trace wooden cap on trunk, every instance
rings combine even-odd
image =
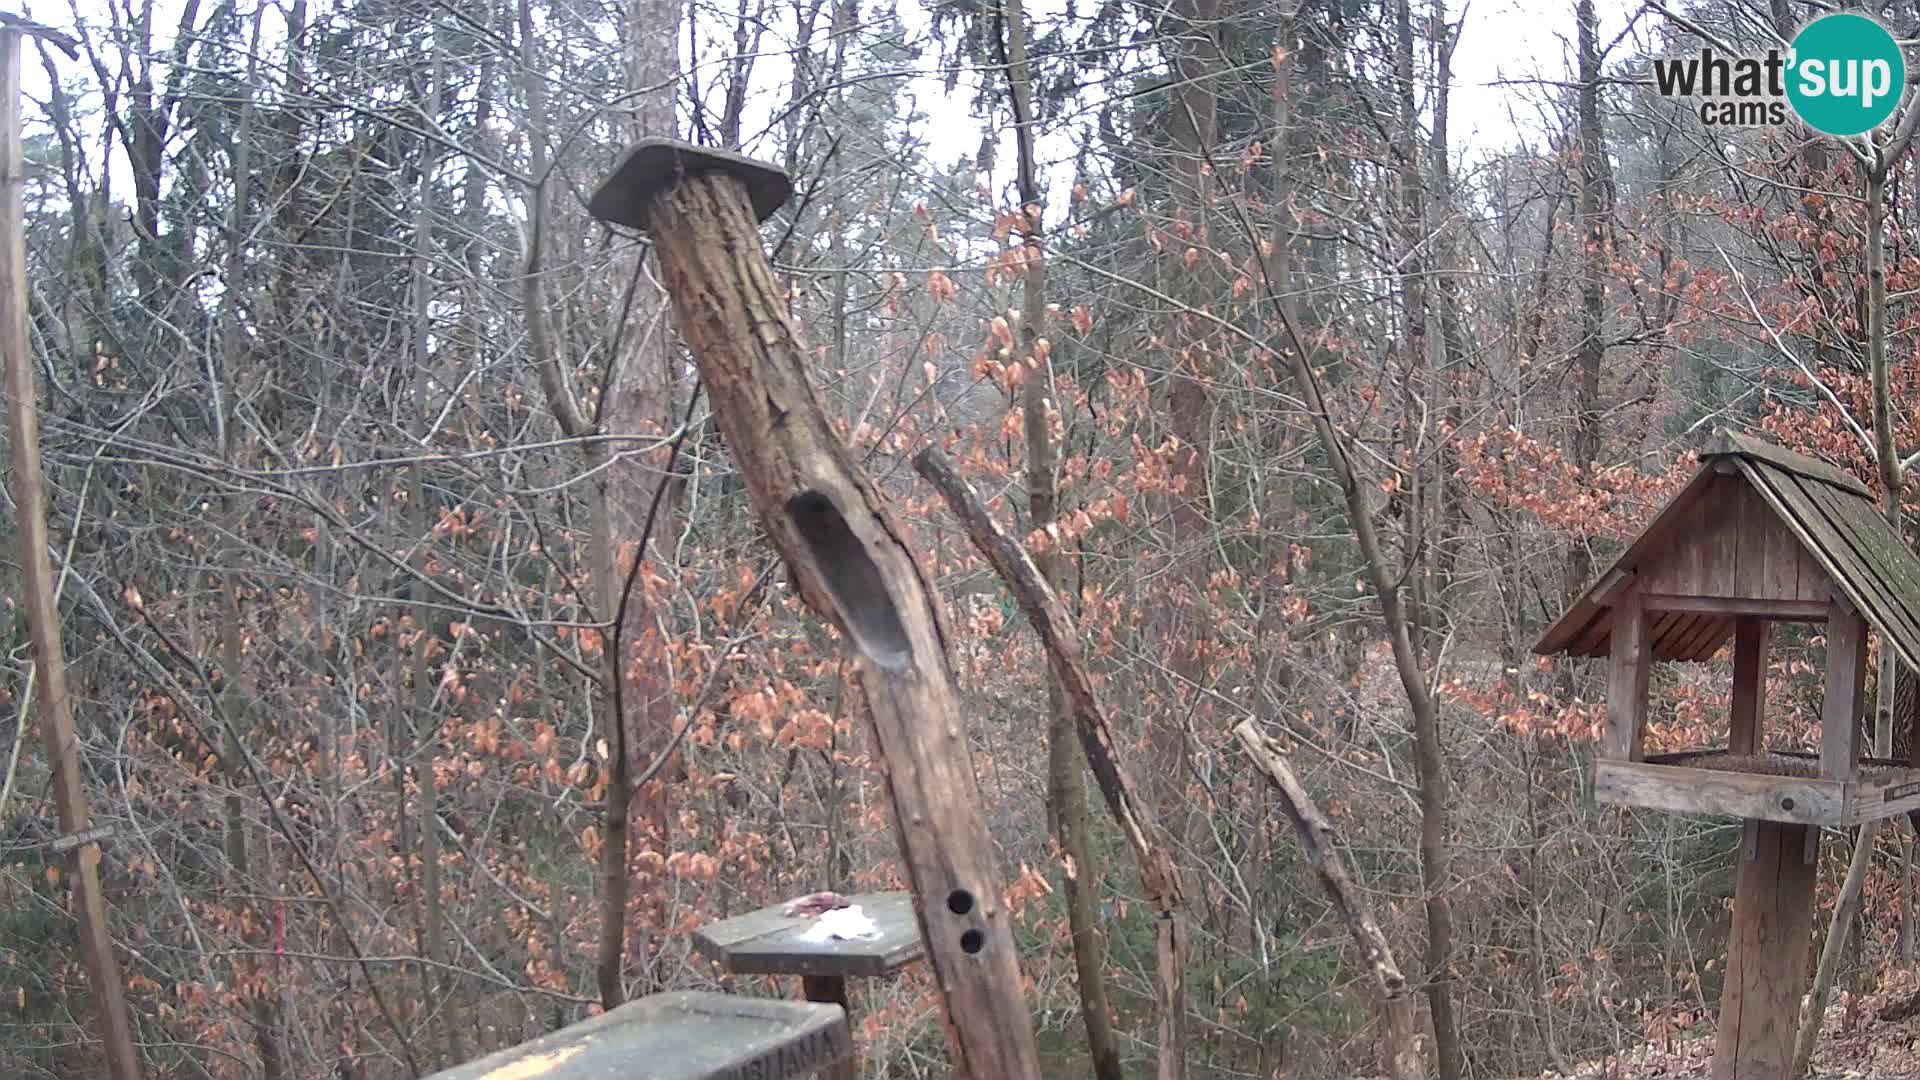
[[[789,176],[779,168],[736,153],[702,147],[667,137],[648,137],[637,142],[612,175],[597,188],[587,206],[594,218],[643,230],[647,228],[647,209],[656,195],[669,190],[685,176],[717,171],[736,177],[744,183],[757,220],[764,221],[789,200],[793,188]]]

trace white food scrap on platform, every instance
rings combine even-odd
[[[814,924],[801,934],[801,940],[816,944],[834,940],[855,940],[877,938],[880,934],[877,924],[863,912],[860,906],[856,905],[823,912]]]

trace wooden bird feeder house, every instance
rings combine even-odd
[[[1814,895],[1813,864],[1821,827],[1859,824],[1920,809],[1920,764],[1862,757],[1861,746],[1868,630],[1909,667],[1920,667],[1920,567],[1863,483],[1832,465],[1748,437],[1722,432],[1703,456],[1700,470],[1615,561],[1537,641],[1536,653],[1609,658],[1606,711],[1594,781],[1597,802],[1680,813],[1743,818],[1744,840],[1713,1076],[1746,1080],[1787,1075],[1803,990]],[[1733,639],[1733,682],[1726,745],[1646,755],[1649,669],[1654,661],[1706,661]],[[1819,754],[1768,749],[1764,734],[1768,630],[1778,622],[1824,623],[1826,657]],[[1909,731],[1908,747],[1920,749],[1920,732]]]

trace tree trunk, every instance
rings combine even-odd
[[[597,618],[620,621],[604,639],[604,676],[611,703],[604,722],[610,745],[618,749],[618,764],[610,770],[603,867],[602,962],[623,965],[626,925],[630,914],[646,934],[638,944],[643,995],[658,987],[651,965],[653,935],[665,933],[669,893],[637,857],[650,851],[664,860],[669,853],[669,769],[662,769],[638,791],[628,790],[629,777],[668,749],[675,713],[667,655],[670,638],[647,588],[629,587],[628,579],[644,562],[665,560],[665,550],[652,547],[659,536],[672,536],[682,491],[668,471],[669,450],[661,446],[608,462],[596,485],[594,515]],[[608,436],[664,437],[673,424],[672,334],[667,300],[643,265],[644,249],[633,245],[617,263],[613,280],[625,283],[625,298],[615,312],[614,346],[594,428]],[[630,117],[628,138],[674,135],[674,97],[680,75],[677,48],[681,9],[676,0],[626,0],[625,61]],[[618,973],[602,967],[602,1003],[618,988]],[[663,485],[666,491],[649,537],[646,519]],[[616,454],[637,444],[621,440],[589,454]],[[613,821],[617,806],[625,808],[624,821]]]
[[[1606,213],[1604,203],[1608,171],[1599,107],[1601,67],[1597,41],[1597,21],[1593,0],[1577,0],[1578,77],[1577,110],[1580,175],[1576,215],[1583,240],[1575,361],[1575,421],[1568,459],[1581,483],[1589,482],[1601,450],[1600,376],[1605,353],[1604,322],[1606,255]],[[1566,559],[1565,586],[1569,598],[1584,590],[1593,576],[1593,560],[1585,537],[1571,537]]]
[[[1168,562],[1173,589],[1157,621],[1157,635],[1172,675],[1163,707],[1149,718],[1149,743],[1161,767],[1148,774],[1157,816],[1183,856],[1191,847],[1196,829],[1189,797],[1191,742],[1187,728],[1208,710],[1200,693],[1208,677],[1201,644],[1209,638],[1203,611],[1211,566],[1209,468],[1212,449],[1213,401],[1205,383],[1217,375],[1206,324],[1181,311],[1166,338],[1172,343],[1167,405],[1169,430],[1181,443],[1168,467],[1178,490],[1168,496]],[[1213,259],[1202,254],[1213,209],[1213,166],[1209,159],[1217,142],[1218,87],[1212,78],[1224,66],[1213,35],[1220,29],[1220,0],[1175,0],[1167,54],[1175,78],[1167,117],[1173,176],[1172,207],[1178,226],[1192,230],[1191,237],[1166,246],[1166,274],[1179,284],[1171,291],[1195,310],[1212,300]]]
[[[253,877],[241,787],[248,782],[238,741],[249,733],[256,714],[254,680],[244,666],[242,639],[244,631],[239,600],[244,581],[235,568],[223,572],[220,631],[221,707],[228,721],[223,756],[230,786],[224,807],[227,884],[236,897],[250,897],[263,891]],[[245,264],[241,239],[246,233],[246,212],[251,193],[251,145],[256,114],[253,90],[261,14],[256,11],[253,22],[254,42],[232,150],[234,201],[228,224],[231,245],[225,269],[227,288],[222,296],[221,375],[215,392],[225,400],[215,402],[222,456],[236,468],[242,467],[235,433],[229,425],[241,396],[235,384],[246,367],[246,345],[240,322],[239,297]],[[265,1080],[278,1080],[285,1075],[285,1059],[281,1048],[278,998],[270,991],[249,996],[254,1039]],[[225,500],[228,537],[244,537],[244,495],[231,495]],[[249,973],[266,963],[257,953],[265,943],[265,916],[244,939],[256,954],[236,966]],[[235,550],[225,561],[230,568],[245,565],[241,553]],[[278,983],[277,974],[260,979],[261,984]],[[243,899],[241,905],[258,909],[257,900]],[[272,881],[268,866],[263,880]]]
[[[1022,362],[1026,363],[1023,402],[1030,526],[1040,532],[1057,520],[1056,452],[1052,432],[1054,408],[1049,392],[1053,375],[1043,334],[1046,315],[1042,193],[1038,185],[1034,143],[1036,136],[1027,48],[1028,31],[1022,0],[1003,0],[1009,88],[1016,128],[1019,185],[1025,252],[1021,315]],[[1082,1017],[1094,1076],[1099,1080],[1122,1080],[1123,1074],[1105,972],[1105,943],[1095,920],[1094,901],[1102,882],[1091,848],[1082,750],[1057,676],[1048,678],[1048,746],[1049,818],[1061,853],[1066,903]],[[1035,557],[1042,578],[1056,594],[1066,594],[1065,558],[1051,547]]]

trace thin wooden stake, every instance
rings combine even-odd
[[[49,555],[43,476],[38,444],[37,395],[28,332],[28,301],[23,187],[25,182],[20,110],[20,59],[23,33],[32,28],[6,20],[0,23],[0,97],[4,97],[4,121],[0,121],[0,280],[0,351],[4,351],[15,499],[20,533],[19,554],[32,647],[40,689],[38,719],[45,738],[61,830],[69,837],[90,832],[90,820],[82,782]],[[93,992],[98,1029],[113,1080],[136,1080],[140,1075],[121,978],[112,946],[98,871],[101,853],[97,838],[75,844],[68,857],[84,962]]]

